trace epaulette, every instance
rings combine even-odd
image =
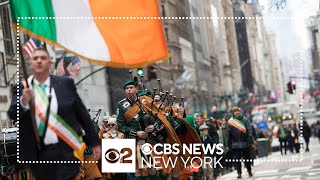
[[[122,104],[124,102],[128,100],[125,98],[121,100],[121,102],[120,100],[118,104]]]

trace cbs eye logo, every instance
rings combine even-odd
[[[148,143],[146,143],[142,145],[141,150],[144,155],[150,155],[152,152],[152,145]]]
[[[115,163],[119,162],[120,159],[120,163],[126,163],[124,164],[132,163],[132,161],[133,160],[129,159],[132,155],[132,151],[131,148],[122,148],[119,153],[119,151],[117,149],[111,148],[112,149],[108,149],[105,153],[105,159],[107,162],[112,164]]]

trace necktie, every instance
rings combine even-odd
[[[40,87],[45,94],[46,94],[45,87],[46,89],[46,85],[44,84],[39,84]]]
[[[44,131],[44,123],[40,121],[38,128],[39,134],[41,137],[43,135]],[[45,92],[46,85],[44,84],[39,84],[40,87],[46,96],[46,90]]]

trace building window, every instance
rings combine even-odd
[[[202,49],[201,43],[200,45],[197,41],[196,44],[196,49],[200,52],[204,51]]]
[[[165,6],[163,5],[161,5],[161,10],[163,18],[164,17],[166,17]]]
[[[4,44],[5,48],[5,52],[6,56],[13,56],[15,51],[14,52],[14,48],[12,38],[11,24],[10,13],[9,6],[7,5],[5,6],[0,7],[1,25],[2,25],[3,37]]]
[[[163,29],[165,30],[165,34],[167,41],[169,41],[168,30],[168,28]]]
[[[4,56],[2,52],[0,52],[0,87],[6,87],[7,83],[6,68]]]

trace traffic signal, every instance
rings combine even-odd
[[[142,68],[138,68],[137,70],[137,74],[140,76],[144,75],[144,70]]]
[[[148,66],[148,80],[157,79],[157,69],[156,65],[152,65]]]
[[[287,84],[287,91],[289,94],[293,94],[293,86],[291,81],[290,80]]]

